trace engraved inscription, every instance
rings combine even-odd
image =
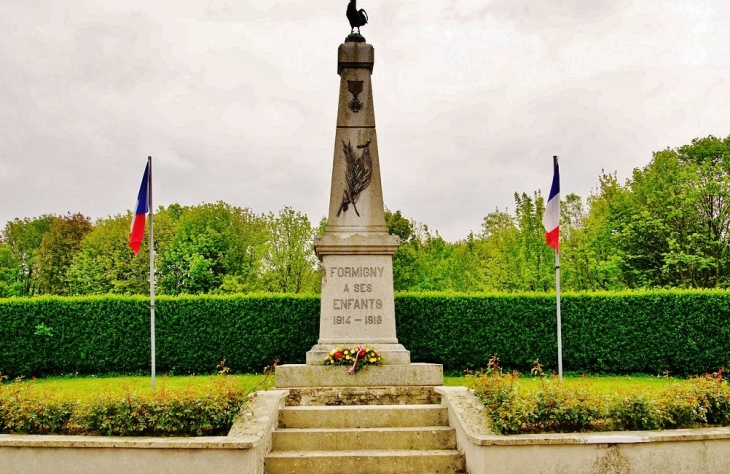
[[[332,310],[342,313],[333,316],[332,324],[338,326],[355,324],[372,325],[378,325],[383,324],[383,314],[376,314],[384,309],[384,301],[380,298],[367,297],[377,291],[377,284],[370,279],[380,279],[384,277],[386,267],[378,266],[333,266],[325,268],[327,277],[344,279],[348,283],[342,282],[341,290],[342,298],[332,298]]]
[[[360,318],[352,320],[356,323],[363,323],[363,320],[365,325],[378,325],[382,324],[383,320],[382,315],[367,315],[364,319]],[[333,325],[351,325],[351,318],[348,314],[347,316],[341,315],[337,315],[333,317]]]
[[[367,299],[360,298],[360,299],[349,298],[347,299],[333,299],[333,309],[337,310],[341,310],[345,309],[349,310],[364,309],[382,309],[383,305],[382,299],[377,299],[373,298]]]
[[[349,278],[364,278],[375,277],[379,278],[383,276],[384,267],[338,267],[334,266],[330,268],[330,277]]]

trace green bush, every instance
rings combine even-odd
[[[89,401],[65,400],[48,391],[38,389],[34,384],[16,382],[0,386],[0,434],[53,434],[121,436],[214,436],[227,434],[235,418],[246,400],[246,392],[236,385],[232,377],[214,376],[213,389],[167,390],[163,387],[157,391],[144,395],[129,390],[121,397],[103,392]]]
[[[566,371],[594,373],[634,373],[688,375],[710,372],[730,363],[727,342],[730,338],[730,291],[662,291],[565,294],[562,298],[563,361]],[[233,296],[203,296],[159,297],[156,302],[157,371],[176,374],[207,373],[223,358],[234,372],[256,373],[277,358],[282,363],[304,363],[305,353],[318,341],[320,297],[283,295]],[[12,377],[75,373],[136,373],[149,371],[150,357],[149,303],[145,297],[104,296],[100,297],[12,299],[0,300],[0,371]],[[430,293],[395,295],[397,338],[411,353],[412,361],[442,363],[447,373],[485,367],[491,355],[497,355],[508,369],[527,371],[535,359],[545,360],[546,370],[557,370],[556,313],[554,294],[502,294],[468,295]]]
[[[730,362],[730,353],[727,342],[730,338],[730,291],[667,290],[658,291],[564,294],[561,299],[563,360],[565,370],[575,372],[625,374],[637,373],[658,374],[667,371],[674,375],[693,375],[714,371]],[[557,370],[557,344],[556,303],[554,295],[532,294],[458,295],[432,293],[428,294],[405,294],[395,297],[398,338],[411,352],[412,360],[443,363],[446,371],[476,370],[486,366],[490,356],[497,355],[506,368],[529,372],[535,358],[544,361],[548,370]]]
[[[319,298],[292,296],[196,296],[192,297],[161,297],[156,300],[156,364],[158,372],[180,374],[212,372],[218,362],[224,359],[233,372],[257,373],[278,358],[283,364],[304,362],[305,353],[317,342],[319,323]],[[0,327],[4,328],[0,341],[0,372],[11,377],[77,373],[81,374],[130,373],[148,372],[150,364],[150,322],[149,299],[142,297],[95,297],[12,299],[0,300]]]
[[[730,404],[726,403],[730,395],[730,386],[720,373],[691,379],[689,385],[674,384],[657,395],[639,394],[635,393],[607,395],[588,386],[564,386],[554,377],[542,377],[541,387],[536,390],[522,390],[518,381],[520,373],[514,372],[504,375],[492,358],[487,369],[473,375],[473,390],[485,406],[485,411],[495,432],[503,434],[523,434],[527,433],[644,430],[691,428],[714,426],[730,426]]]

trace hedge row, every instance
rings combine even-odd
[[[52,434],[75,435],[131,436],[226,436],[246,399],[246,391],[236,384],[234,378],[215,375],[212,387],[177,390],[167,390],[164,385],[154,392],[143,394],[127,389],[121,396],[117,393],[101,392],[87,400],[71,399],[29,383],[12,383],[0,385],[0,434],[26,434],[39,435]]]
[[[700,377],[694,377],[684,383],[672,383],[659,393],[642,393],[633,391],[609,394],[590,384],[560,384],[558,377],[545,376],[536,371],[541,380],[539,388],[524,389],[519,382],[519,372],[504,374],[494,363],[490,363],[487,370],[474,374],[473,389],[484,405],[493,430],[501,434],[521,434],[555,432],[577,432],[654,430],[726,426],[730,426],[730,388],[722,370]]]
[[[598,373],[635,373],[687,375],[709,372],[730,363],[730,291],[670,291],[572,294],[562,296],[563,361],[566,371]],[[156,302],[157,371],[178,374],[212,372],[222,358],[234,372],[259,372],[277,358],[282,363],[304,363],[305,353],[317,342],[319,329],[319,298],[315,296],[265,296],[215,296],[159,297]],[[150,358],[149,303],[145,297],[104,297],[14,299],[0,300],[0,373],[11,376],[74,373],[126,373],[148,371]],[[497,355],[505,368],[528,371],[537,357],[548,370],[557,368],[556,315],[554,295],[531,294],[467,295],[435,294],[396,295],[396,319],[398,340],[411,351],[412,361],[442,363],[446,372],[485,367],[491,355]]]
[[[12,299],[0,301],[0,371],[12,378],[19,375],[132,373],[150,371],[150,311],[147,297],[96,297]],[[155,303],[157,373],[185,374],[214,372],[218,363],[225,358],[227,366],[236,372],[259,373],[276,359],[286,362],[299,362],[316,341],[318,331],[319,297],[270,296],[262,297],[201,297],[158,297]]]
[[[696,375],[714,371],[730,363],[730,291],[690,291],[666,290],[661,291],[568,294],[561,297],[563,357],[564,370],[577,372],[622,374],[641,373],[655,375],[667,371],[673,375]],[[445,370],[477,369],[485,367],[491,355],[497,355],[505,368],[529,372],[535,359],[539,359],[547,370],[557,370],[557,342],[556,303],[554,295],[523,295],[459,296],[430,294],[418,296],[402,296],[396,299],[398,339],[411,351],[414,360],[443,363]]]

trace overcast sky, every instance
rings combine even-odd
[[[289,206],[307,214],[315,225],[327,213],[333,155],[339,77],[336,73],[337,49],[350,30],[343,0],[0,0],[0,223],[18,217],[81,212],[95,219],[132,209],[148,154],[154,157],[154,206],[222,201],[263,213]],[[686,144],[696,137],[730,135],[730,3],[726,0],[575,0],[555,1],[359,0],[372,21],[361,30],[376,52],[373,86],[385,204],[430,227],[452,242],[480,229],[483,216],[497,208],[514,210],[513,192],[549,191],[552,155],[560,155],[563,195],[573,192],[587,198],[603,168],[627,179],[633,168],[647,166],[654,151]]]

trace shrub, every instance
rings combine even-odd
[[[658,290],[608,293],[568,293],[561,296],[563,359],[565,370],[590,373],[635,374],[659,374],[667,371],[674,375],[690,376],[714,371],[730,362],[727,343],[730,338],[730,291]],[[525,372],[530,370],[535,359],[543,360],[547,370],[557,370],[557,332],[555,296],[548,294],[504,294],[466,295],[429,293],[425,294],[402,294],[395,297],[398,338],[411,352],[412,360],[443,363],[446,371],[476,370],[487,365],[490,355],[497,355],[504,367]]]
[[[149,300],[143,297],[104,296],[100,297],[50,297],[0,300],[0,326],[4,331],[0,343],[0,371],[12,377],[69,374],[148,373],[150,365],[150,321]],[[189,296],[185,297],[159,297],[156,301],[156,355],[158,372],[178,374],[207,373],[223,358],[235,373],[257,373],[273,360],[280,359],[282,363],[304,363],[305,354],[317,341],[319,325],[319,298],[309,296]]]
[[[578,372],[628,374],[633,373],[687,375],[711,372],[730,362],[726,341],[730,340],[730,291],[657,291],[566,294],[562,296],[563,359],[566,370]],[[318,342],[320,297],[287,295],[205,296],[159,297],[156,302],[157,371],[177,374],[204,373],[225,357],[234,372],[255,373],[275,358],[284,363],[304,363],[306,352]],[[0,326],[4,330],[0,343],[0,371],[13,377],[71,373],[91,374],[147,372],[150,364],[149,303],[145,297],[100,296],[67,298],[51,297],[0,300]],[[411,353],[412,361],[442,363],[447,373],[485,367],[491,354],[496,354],[509,370],[528,371],[534,359],[544,360],[547,370],[557,369],[556,314],[554,295],[542,294],[501,294],[467,295],[430,293],[395,295],[397,338]]]
[[[533,391],[522,390],[518,382],[519,374],[514,372],[506,376],[497,369],[489,368],[475,375],[472,388],[485,406],[485,411],[495,432],[503,434],[629,430],[649,430],[702,427],[707,426],[730,426],[730,387],[727,381],[715,376],[698,377],[691,379],[689,384],[670,386],[656,396],[637,394],[607,396],[586,385],[566,387],[553,377],[543,377],[540,389]]]
[[[36,384],[16,382],[0,386],[0,433],[21,434],[53,434],[123,436],[211,436],[227,434],[235,418],[246,400],[246,392],[235,384],[234,377],[213,376],[213,389],[189,388],[173,391],[162,388],[148,394],[136,393],[128,388],[121,397],[111,393],[101,393],[90,401],[64,400],[47,391],[39,389]]]

